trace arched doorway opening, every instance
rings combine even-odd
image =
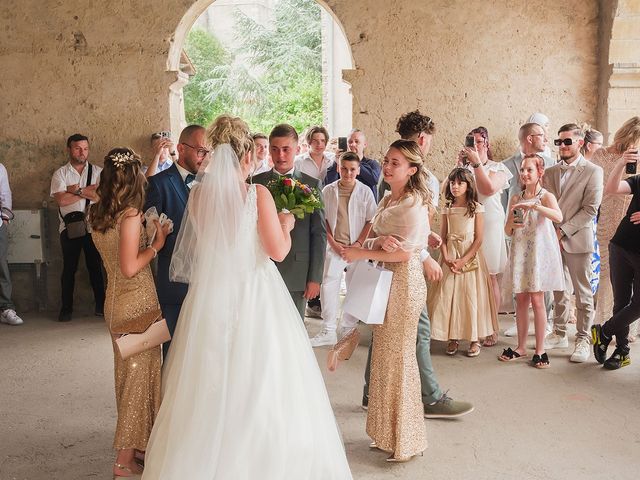
[[[187,123],[185,112],[184,88],[196,73],[197,68],[189,58],[185,51],[185,45],[190,31],[196,25],[200,28],[211,26],[210,30],[217,29],[216,36],[225,36],[225,29],[229,31],[233,23],[234,9],[240,9],[244,14],[248,13],[256,16],[256,12],[268,10],[281,0],[255,0],[251,1],[225,0],[196,0],[182,18],[171,40],[166,70],[177,76],[169,88],[169,98],[171,130],[175,137]],[[346,135],[351,128],[352,116],[352,99],[350,86],[343,78],[343,71],[354,69],[352,53],[341,23],[324,2],[315,0],[320,7],[320,14],[322,45],[322,83],[322,124],[326,126],[332,136]]]

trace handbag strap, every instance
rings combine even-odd
[[[86,182],[85,187],[89,186],[92,178],[92,165],[90,162],[88,165],[88,170]],[[90,202],[90,201],[87,197],[85,200],[85,206],[84,211],[86,212],[89,206]]]

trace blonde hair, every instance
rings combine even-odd
[[[213,149],[222,144],[229,144],[236,154],[239,160],[243,159],[246,154],[254,152],[255,148],[254,141],[250,133],[248,125],[241,118],[228,115],[219,115],[207,129],[206,135],[210,144]]]
[[[640,138],[640,116],[634,116],[626,121],[616,132],[614,136],[614,147],[621,153],[627,150],[632,145],[636,144]]]
[[[389,147],[389,149],[393,148],[398,150],[407,160],[411,167],[416,167],[416,173],[410,177],[405,188],[405,194],[417,196],[421,198],[423,205],[431,205],[431,193],[428,187],[428,175],[424,166],[424,159],[419,146],[415,141],[401,139],[393,142]]]

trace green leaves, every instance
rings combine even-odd
[[[229,113],[240,116],[248,122],[253,131],[269,132],[276,123],[288,122],[300,131],[313,124],[322,124],[322,85],[320,7],[314,0],[280,0],[274,7],[274,24],[262,25],[240,12],[236,12],[235,36],[238,44],[233,51],[227,51],[210,33],[196,29],[190,31],[185,49],[195,66],[197,73],[184,88],[186,118],[188,123],[208,124],[220,113]]]

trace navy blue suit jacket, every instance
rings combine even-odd
[[[188,198],[189,192],[175,164],[166,170],[148,178],[147,195],[144,210],[154,206],[159,214],[164,213],[173,221],[174,227],[173,232],[168,235],[164,246],[158,253],[157,271],[155,280],[158,297],[160,304],[166,304],[181,305],[187,293],[188,285],[169,281],[169,267],[179,229],[181,225]]]

